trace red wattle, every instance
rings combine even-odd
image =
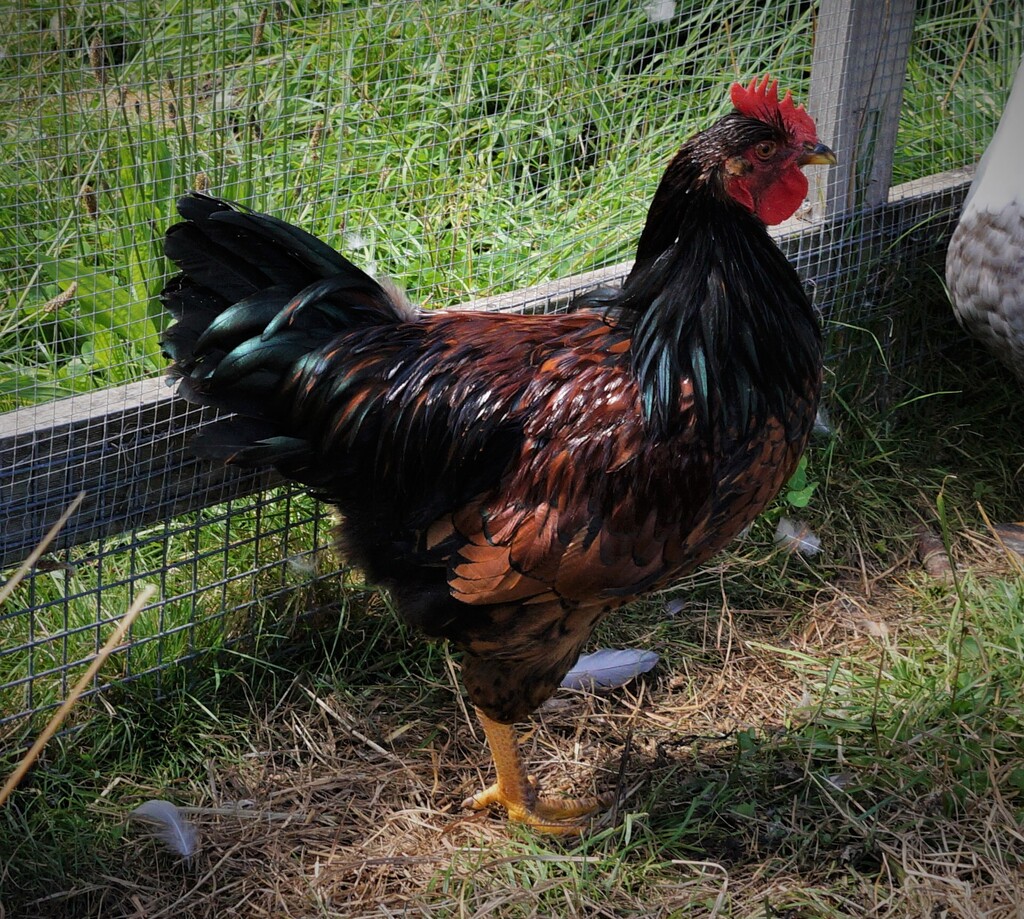
[[[727,183],[727,192],[732,198],[752,212],[768,225],[779,224],[793,215],[805,199],[808,191],[808,179],[796,164],[779,173],[768,176],[755,173],[734,177]],[[758,178],[769,180],[764,186],[758,182]]]

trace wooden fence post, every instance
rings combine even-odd
[[[813,170],[810,198],[813,218],[830,218],[862,208],[870,209],[887,203],[907,63],[913,32],[915,0],[821,0],[813,54],[809,110],[818,125],[819,136],[837,152],[839,164],[827,170]]]

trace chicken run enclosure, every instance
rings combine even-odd
[[[80,492],[82,502],[0,609],[0,744],[20,747],[62,701],[143,584],[159,590],[86,694],[147,677],[144,692],[158,693],[169,668],[333,603],[341,564],[326,550],[332,521],[301,489],[194,459],[187,445],[211,414],[171,398],[157,336],[166,323],[157,294],[171,273],[160,244],[179,194],[203,189],[300,224],[372,271],[390,276],[426,306],[556,311],[582,288],[623,278],[660,170],[684,138],[726,110],[730,82],[769,72],[807,105],[840,165],[812,171],[808,205],[774,233],[812,292],[828,335],[827,387],[850,372],[876,374],[882,390],[912,371],[929,347],[929,330],[952,316],[905,308],[922,276],[935,277],[976,161],[992,135],[1023,50],[1024,8],[1015,0],[778,1],[596,0],[573,3],[339,2],[280,0],[242,4],[126,2],[62,4],[21,0],[0,14],[2,312],[0,332],[0,562],[10,576]]]

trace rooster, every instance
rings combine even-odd
[[[1024,66],[1021,62],[1005,109],[995,134],[979,164],[947,253],[946,278],[955,314],[967,332],[981,341],[1024,385],[1024,169],[1019,161],[1024,140]]]
[[[339,511],[337,542],[342,555],[390,593],[402,618],[430,638],[447,639],[462,651],[462,677],[496,762],[496,783],[467,800],[466,807],[504,806],[509,818],[549,832],[574,832],[606,799],[544,797],[524,768],[514,729],[555,691],[599,621],[634,598],[666,586],[710,558],[756,517],[793,473],[812,429],[821,382],[821,342],[817,319],[795,272],[765,229],[793,215],[809,187],[800,167],[836,162],[807,113],[766,76],[731,89],[732,111],[685,143],[668,166],[651,204],[631,273],[620,288],[602,287],[580,296],[564,316],[416,310],[392,285],[372,279],[331,248],[293,225],[202,194],[189,194],[177,203],[183,219],[166,232],[165,253],[180,269],[161,294],[174,319],[162,341],[183,398],[234,413],[201,435],[199,454],[246,467],[272,467]]]

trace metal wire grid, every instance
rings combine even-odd
[[[963,2],[956,0],[917,0],[913,43],[908,63],[895,166],[894,185],[975,163],[983,152],[995,128],[1019,64],[1024,56],[1024,6],[1011,0]]]
[[[0,252],[9,280],[8,339],[26,361],[13,363],[0,387],[0,409],[89,388],[97,371],[113,383],[141,379],[162,369],[155,338],[162,320],[152,299],[164,276],[158,236],[173,217],[173,199],[196,184],[299,222],[333,241],[359,261],[396,277],[415,299],[443,306],[626,259],[643,216],[649,187],[681,138],[725,105],[722,66],[747,74],[770,68],[791,85],[805,86],[814,22],[812,5],[705,4],[620,2],[568,4],[564,10],[448,3],[386,3],[307,14],[284,4],[203,10],[192,4],[101,3],[95,11],[22,7],[14,17],[7,57],[18,73],[9,77],[8,166],[8,223],[20,230]],[[982,4],[947,2],[923,4],[907,79],[935,86],[903,111],[896,182],[974,161],[982,149],[1020,52],[1021,12],[1011,0]],[[623,210],[597,221],[587,209],[595,185],[622,187]],[[455,46],[472,47],[456,61],[447,53]],[[337,47],[348,52],[341,62],[327,52]]]
[[[8,309],[0,323],[0,340],[11,359],[0,363],[0,410],[90,388],[142,379],[163,368],[154,343],[160,321],[152,297],[164,279],[158,241],[177,193],[198,185],[293,220],[337,244],[360,263],[396,276],[413,298],[443,306],[627,259],[661,167],[690,129],[724,108],[722,61],[746,75],[770,68],[788,85],[805,86],[815,11],[810,4],[622,2],[531,4],[388,3],[301,9],[289,3],[204,9],[194,0],[178,5],[131,3],[69,8],[19,6],[10,22],[7,53],[0,61],[0,97],[12,102],[1,124],[8,164],[0,198],[9,230],[0,237]],[[130,499],[109,514],[110,529],[96,541],[49,556],[0,615],[0,738],[19,734],[34,716],[60,703],[77,668],[97,649],[139,582],[158,582],[162,599],[134,629],[133,641],[91,691],[149,675],[245,636],[253,620],[336,574],[317,548],[326,541],[323,510],[286,488],[155,523]],[[973,161],[986,144],[1021,52],[1021,13],[1014,0],[974,3],[921,3],[907,81],[932,81],[939,114],[907,106],[901,123],[895,182]],[[887,234],[945,232],[953,219],[947,212],[917,230],[865,219],[860,237],[805,239],[794,257],[799,266],[817,265],[817,290],[839,289],[852,272],[893,270],[860,261],[861,242]],[[598,185],[620,191],[622,210],[595,220],[594,190]],[[882,315],[883,302],[832,303],[849,319]],[[170,489],[147,508],[163,518],[185,497]],[[584,78],[608,70],[618,79],[605,96]],[[94,440],[109,445],[132,426],[125,420]],[[475,49],[461,64],[448,55],[458,43]],[[92,459],[85,449],[75,470],[86,481]],[[189,462],[174,450],[154,464]],[[59,457],[39,455],[40,475]],[[197,46],[205,68],[192,70]],[[532,308],[552,306],[547,293]],[[423,100],[418,120],[408,115]]]
[[[248,500],[232,502],[74,550],[51,554],[15,595],[15,600],[0,616],[0,630],[21,638],[0,648],[0,741],[19,738],[33,715],[47,713],[62,702],[81,667],[87,665],[131,601],[139,584],[157,584],[161,600],[147,609],[133,627],[131,640],[85,694],[86,698],[113,685],[153,676],[153,690],[159,693],[166,668],[248,641],[257,629],[289,622],[318,604],[316,585],[338,577],[332,554],[322,552],[329,523],[325,510],[292,488],[281,488]]]

